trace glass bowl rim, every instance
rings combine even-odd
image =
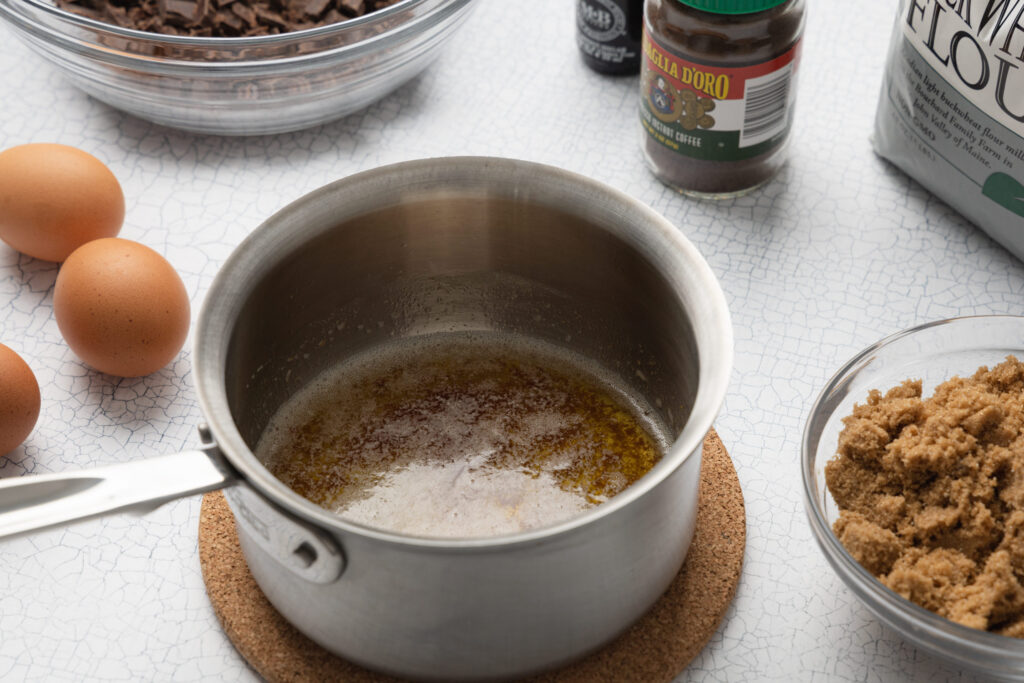
[[[1024,665],[1024,640],[1018,639],[967,627],[940,616],[904,598],[884,585],[852,556],[834,534],[814,493],[817,484],[812,463],[818,454],[810,452],[811,429],[816,417],[822,418],[826,401],[851,373],[872,357],[875,352],[905,338],[936,327],[982,320],[1003,320],[1019,324],[1024,334],[1024,316],[1008,315],[978,315],[949,318],[917,325],[889,335],[859,351],[831,376],[815,399],[807,416],[801,440],[801,473],[805,507],[812,531],[828,562],[851,591],[867,603],[869,610],[889,610],[883,621],[902,622],[924,631],[932,645],[969,646],[974,653],[992,657],[1010,657]],[[920,634],[913,639],[921,643]],[[954,652],[946,652],[955,659]]]

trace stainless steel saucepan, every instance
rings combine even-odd
[[[355,175],[304,196],[266,221],[234,251],[211,286],[197,323],[194,360],[199,400],[209,426],[201,429],[204,445],[195,451],[85,472],[0,481],[0,535],[17,534],[103,513],[154,504],[224,486],[249,568],[268,598],[287,619],[322,646],[357,663],[396,675],[447,680],[514,677],[565,663],[606,643],[635,621],[666,588],[684,560],[695,526],[702,441],[723,401],[731,365],[732,335],[725,299],[709,267],[692,244],[671,224],[627,195],[567,171],[526,162],[487,158],[443,158],[397,164]],[[649,399],[674,438],[668,454],[644,478],[612,500],[568,521],[532,531],[496,537],[456,540],[413,537],[354,524],[303,499],[274,478],[251,452],[267,422],[281,404],[317,374],[356,352],[402,337],[459,330],[505,330],[567,346],[615,371],[625,385]]]

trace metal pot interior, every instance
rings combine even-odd
[[[566,347],[614,371],[623,382],[648,400],[674,439],[679,435],[693,406],[698,384],[698,351],[691,322],[677,292],[634,243],[600,223],[600,219],[543,203],[476,192],[447,192],[408,197],[389,206],[328,222],[314,237],[279,246],[271,264],[253,275],[232,326],[224,360],[225,390],[233,422],[251,451],[279,406],[314,377],[346,356],[397,338],[460,330],[514,332]]]

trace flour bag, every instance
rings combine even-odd
[[[1024,259],[1024,0],[902,0],[889,50],[885,76],[875,124],[874,144],[877,154],[888,159],[1010,249],[1019,258]]]

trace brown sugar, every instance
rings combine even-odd
[[[993,368],[982,367],[970,378],[955,377],[938,386],[931,398],[923,399],[921,381],[909,380],[883,394],[876,389],[844,419],[836,456],[826,464],[826,482],[841,512],[832,529],[853,557],[896,593],[948,619],[973,628],[1024,639],[1024,364],[1011,356]]]

